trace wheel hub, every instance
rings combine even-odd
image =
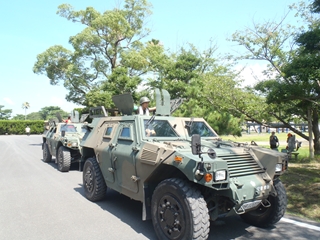
[[[158,219],[159,217],[161,227],[166,235],[170,238],[173,239],[177,238],[182,234],[184,226],[184,222],[183,219],[184,217],[182,208],[179,202],[174,198],[170,196],[165,196],[161,198],[158,209]]]
[[[92,191],[93,187],[93,182],[92,173],[90,169],[86,171],[84,178],[85,185],[87,190],[90,192]]]

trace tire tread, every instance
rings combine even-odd
[[[196,240],[203,240],[207,239],[209,234],[210,228],[210,224],[208,210],[206,202],[203,197],[200,191],[193,186],[188,182],[184,180],[177,178],[171,178],[163,181],[157,186],[154,192],[155,193],[161,188],[165,185],[172,185],[175,187],[180,189],[185,197],[191,210],[192,219],[193,223],[193,231],[191,239]],[[156,231],[162,231],[156,229],[157,227],[154,222],[154,227]]]

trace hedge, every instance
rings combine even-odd
[[[42,120],[0,120],[0,135],[4,135],[8,134],[19,135],[26,134],[26,133],[25,129],[28,125],[30,129],[30,134],[42,134],[44,131],[44,121]]]

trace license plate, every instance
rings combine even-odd
[[[257,200],[253,202],[249,202],[242,205],[242,208],[245,210],[247,210],[258,206],[261,202],[261,200]]]

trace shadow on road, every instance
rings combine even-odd
[[[74,162],[76,163],[72,163],[70,167],[69,171],[82,171],[83,163],[80,167],[79,164],[80,163]],[[55,162],[55,158],[53,157],[51,162],[45,163],[47,162],[43,162],[43,159],[39,159],[45,164],[47,164],[56,170],[59,171],[57,167],[57,164]],[[63,172],[66,173],[68,172]]]
[[[37,143],[39,144],[29,144],[29,146],[42,146],[42,143]]]
[[[137,232],[152,240],[156,240],[157,238],[153,228],[152,222],[151,220],[143,221],[142,218],[142,203],[131,199],[113,190],[108,189],[105,197],[102,201],[96,202],[92,202],[92,204],[96,204],[100,206],[103,210],[107,211],[115,216],[128,225]],[[246,239],[252,237],[252,233],[249,232],[245,229],[251,225],[249,225],[242,221],[240,217],[236,216],[217,220],[217,221],[210,223],[210,229],[209,240],[218,240],[235,239],[240,237]],[[73,189],[79,193],[85,198],[84,190],[81,183],[78,187]]]

